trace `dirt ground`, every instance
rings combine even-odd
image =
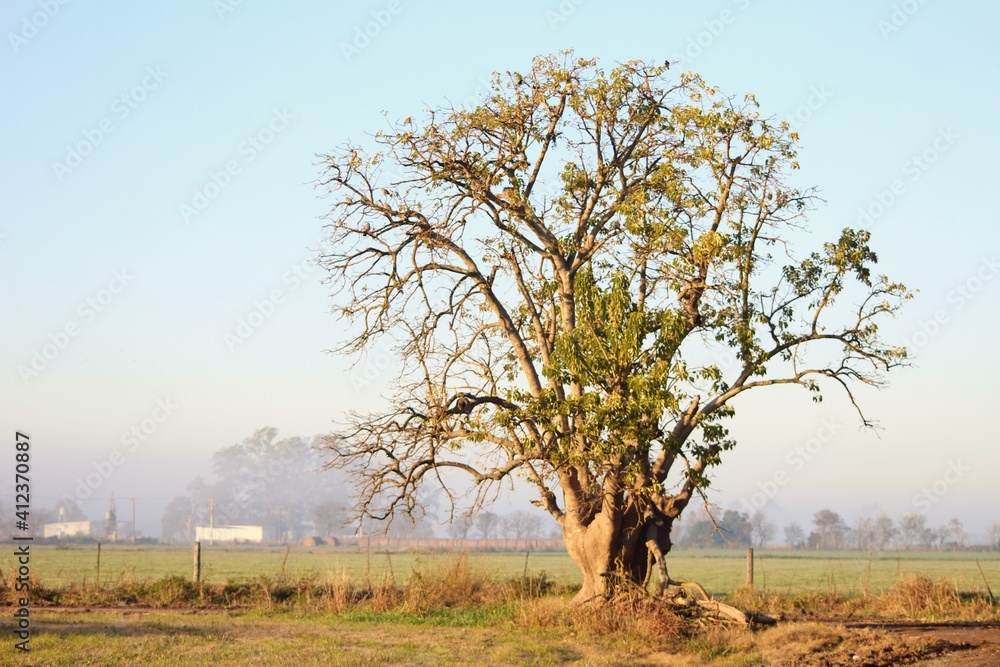
[[[1000,667],[1000,624],[974,623],[898,623],[894,624],[847,624],[847,627],[860,627],[878,629],[888,633],[923,639],[929,642],[942,641],[961,648],[937,658],[916,663],[917,667]]]

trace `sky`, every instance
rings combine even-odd
[[[1000,5],[983,1],[878,0],[813,3],[772,0],[607,3],[593,0],[488,3],[185,1],[155,3],[9,0],[0,9],[0,79],[7,101],[0,108],[0,430],[9,441],[17,430],[31,434],[33,504],[50,507],[67,493],[94,519],[103,515],[109,494],[137,498],[139,531],[156,535],[163,506],[207,467],[212,453],[271,425],[285,436],[327,433],[348,410],[369,406],[391,390],[393,355],[377,348],[358,363],[327,353],[345,336],[321,273],[312,263],[323,236],[316,155],[384,128],[385,118],[419,117],[426,107],[477,100],[493,71],[527,71],[534,56],[570,48],[607,66],[629,59],[674,62],[672,70],[697,72],[727,95],[755,94],[764,114],[788,120],[801,137],[799,184],[817,186],[825,203],[811,214],[808,242],[818,246],[850,224],[870,228],[882,271],[920,292],[884,331],[916,353],[914,367],[894,373],[889,389],[860,392],[864,408],[883,430],[863,431],[847,402],[834,391],[818,406],[801,391],[778,389],[736,403],[738,444],[715,474],[710,499],[723,507],[767,510],[777,523],[808,522],[813,512],[829,506],[851,520],[863,514],[921,512],[935,525],[958,515],[972,534],[999,520],[996,484],[1000,445],[990,414],[998,406],[996,333],[1000,312],[1000,228],[994,208],[999,52],[994,43]],[[12,507],[14,452],[10,446],[0,477],[3,507]]]

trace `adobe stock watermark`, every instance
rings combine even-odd
[[[831,443],[846,425],[835,418],[822,418],[820,427],[815,435],[787,452],[783,460],[789,469],[781,468],[773,473],[770,479],[757,482],[758,491],[754,492],[747,498],[741,498],[740,503],[742,509],[751,514],[761,508],[778,494],[779,489],[787,485],[791,479],[789,471],[793,473],[802,471],[812,459],[820,453],[826,444]]]
[[[971,468],[957,459],[948,462],[948,467],[941,477],[922,489],[912,497],[911,503],[918,511],[926,513],[946,496],[952,487],[958,484]]]
[[[150,413],[127,430],[121,433],[119,440],[124,449],[113,449],[106,458],[92,463],[93,471],[77,479],[73,497],[66,493],[61,496],[61,500],[78,503],[88,499],[103,485],[126,460],[157,432],[161,425],[167,421],[177,410],[177,406],[168,398],[157,398]]]
[[[890,35],[901,30],[904,26],[908,24],[915,14],[926,4],[927,0],[904,0],[901,2],[894,4],[887,18],[880,18],[877,22],[878,29],[884,40],[888,40]]]
[[[949,127],[939,129],[933,143],[920,152],[913,154],[902,166],[902,177],[894,179],[886,189],[876,191],[873,201],[858,210],[857,224],[866,228],[885,215],[890,208],[907,192],[910,184],[916,183],[951,149],[961,136]]]
[[[486,76],[481,76],[476,80],[477,85],[470,94],[463,99],[461,103],[457,106],[457,110],[471,110],[487,101],[492,89],[492,83]]]
[[[920,329],[902,343],[910,351],[914,351],[927,345],[951,320],[952,315],[961,310],[973,300],[1000,272],[1000,263],[996,255],[983,259],[975,272],[966,279],[956,284],[948,293],[946,297],[946,302],[952,306],[948,309],[937,309],[930,319],[922,319],[919,324]]]
[[[273,289],[265,299],[255,301],[253,307],[247,315],[240,319],[232,333],[227,332],[223,335],[223,339],[230,352],[234,352],[244,343],[272,317],[286,300],[287,296],[300,288],[305,282],[308,275],[318,269],[314,260],[305,260],[289,268],[282,276],[282,284],[287,286],[287,291],[282,289]]]
[[[135,278],[125,269],[112,272],[112,277],[104,288],[98,291],[97,294],[80,302],[76,310],[79,319],[72,319],[55,332],[48,332],[48,341],[32,351],[30,361],[18,365],[17,373],[25,385],[45,371],[69,345],[70,341],[81,334],[85,325],[94,321],[100,313],[104,312]]]
[[[797,131],[806,123],[833,97],[833,93],[827,87],[825,83],[820,85],[812,87],[809,94],[804,102],[789,114],[782,119],[793,131]]]
[[[25,45],[39,34],[60,12],[63,6],[69,4],[72,0],[40,0],[37,4],[38,10],[22,18],[20,30],[16,32],[10,31],[7,36],[12,49],[15,54]]]
[[[275,109],[267,124],[247,137],[238,147],[237,152],[238,158],[227,161],[221,170],[209,172],[209,177],[204,184],[193,189],[191,199],[179,205],[178,212],[183,223],[190,223],[191,219],[199,215],[230,186],[234,178],[240,174],[245,166],[252,162],[274,141],[277,136],[287,129],[290,123],[296,116],[284,109],[280,110]]]
[[[398,368],[399,364],[396,358],[382,347],[377,347],[366,355],[364,362],[360,370],[356,364],[352,370],[350,381],[353,391],[358,392],[370,386],[376,381],[390,368]]]
[[[284,448],[278,455],[276,460],[269,461],[266,468],[259,473],[251,473],[245,486],[241,486],[235,495],[232,501],[221,503],[218,508],[222,515],[231,522],[238,520],[245,508],[253,498],[255,493],[260,494],[265,493],[269,484],[275,479],[282,475],[286,467],[296,462],[294,452],[289,448]]]
[[[738,11],[723,8],[715,18],[703,20],[702,29],[694,35],[689,37],[683,51],[674,53],[670,58],[670,63],[685,67],[689,67],[719,39],[729,26],[736,22],[739,12],[745,11],[751,4],[752,0],[732,0]]]
[[[159,66],[148,66],[145,70],[145,75],[139,83],[115,98],[110,105],[111,116],[104,117],[92,128],[85,128],[82,132],[82,139],[70,146],[66,146],[65,157],[61,161],[53,161],[52,166],[53,172],[59,182],[83,164],[84,159],[93,153],[96,147],[102,144],[106,137],[116,129],[116,124],[126,120],[168,76]]]
[[[394,17],[399,15],[404,9],[400,0],[389,0],[385,7],[370,13],[371,18],[362,25],[355,27],[353,38],[350,42],[342,40],[339,45],[345,60],[349,63],[371,45],[391,23]]]
[[[221,21],[225,20],[226,16],[234,11],[243,4],[244,0],[214,0],[213,4],[213,8],[219,20]]]
[[[566,22],[577,10],[581,6],[587,2],[587,0],[561,0],[555,10],[550,9],[545,11],[545,17],[550,27],[554,29],[559,25]]]

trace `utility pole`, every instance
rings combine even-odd
[[[136,538],[136,523],[135,504],[138,499],[133,497],[127,499],[131,502],[132,522],[132,532],[131,541],[134,545]]]
[[[114,496],[112,491],[110,498],[109,508],[106,517],[106,521],[105,536],[113,542],[117,542],[117,517],[115,507]]]
[[[214,546],[214,516],[215,496],[210,497],[210,545]]]

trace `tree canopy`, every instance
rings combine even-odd
[[[665,586],[670,525],[708,482],[707,473],[735,443],[727,427],[736,397],[748,390],[783,384],[804,386],[818,401],[824,379],[845,390],[853,402],[857,383],[878,386],[888,370],[905,361],[905,350],[881,341],[877,324],[909,297],[905,287],[872,272],[877,259],[865,230],[846,228],[816,251],[798,255],[792,246],[816,194],[792,186],[797,137],[786,125],[762,116],[754,97],[725,97],[695,74],[675,74],[665,65],[632,61],[604,70],[597,62],[565,53],[536,58],[529,72],[495,74],[490,93],[474,108],[442,107],[389,123],[366,144],[347,144],[323,156],[319,187],[332,199],[322,262],[334,286],[335,311],[352,327],[339,351],[356,356],[384,336],[403,360],[390,406],[370,413],[356,413],[328,440],[337,464],[353,471],[359,484],[357,511],[377,516],[420,509],[417,489],[429,481],[452,493],[443,471],[465,472],[484,501],[491,486],[516,474],[535,487],[537,504],[559,521],[568,550],[585,574],[580,600],[609,593],[617,576],[646,582],[655,563]]]
[[[260,524],[274,530],[280,525],[282,533],[302,533],[310,522],[316,531],[343,530],[346,516],[335,516],[334,505],[344,502],[346,495],[342,484],[331,483],[330,475],[318,474],[326,460],[319,447],[320,439],[296,436],[280,439],[276,428],[266,427],[258,430],[241,442],[227,446],[213,453],[211,460],[213,475],[208,481],[199,476],[188,485],[188,495],[173,499],[166,509],[162,522],[163,535],[167,540],[179,535],[191,539],[195,525],[207,525],[210,520],[217,526],[248,524]],[[276,535],[280,541],[285,535]]]

